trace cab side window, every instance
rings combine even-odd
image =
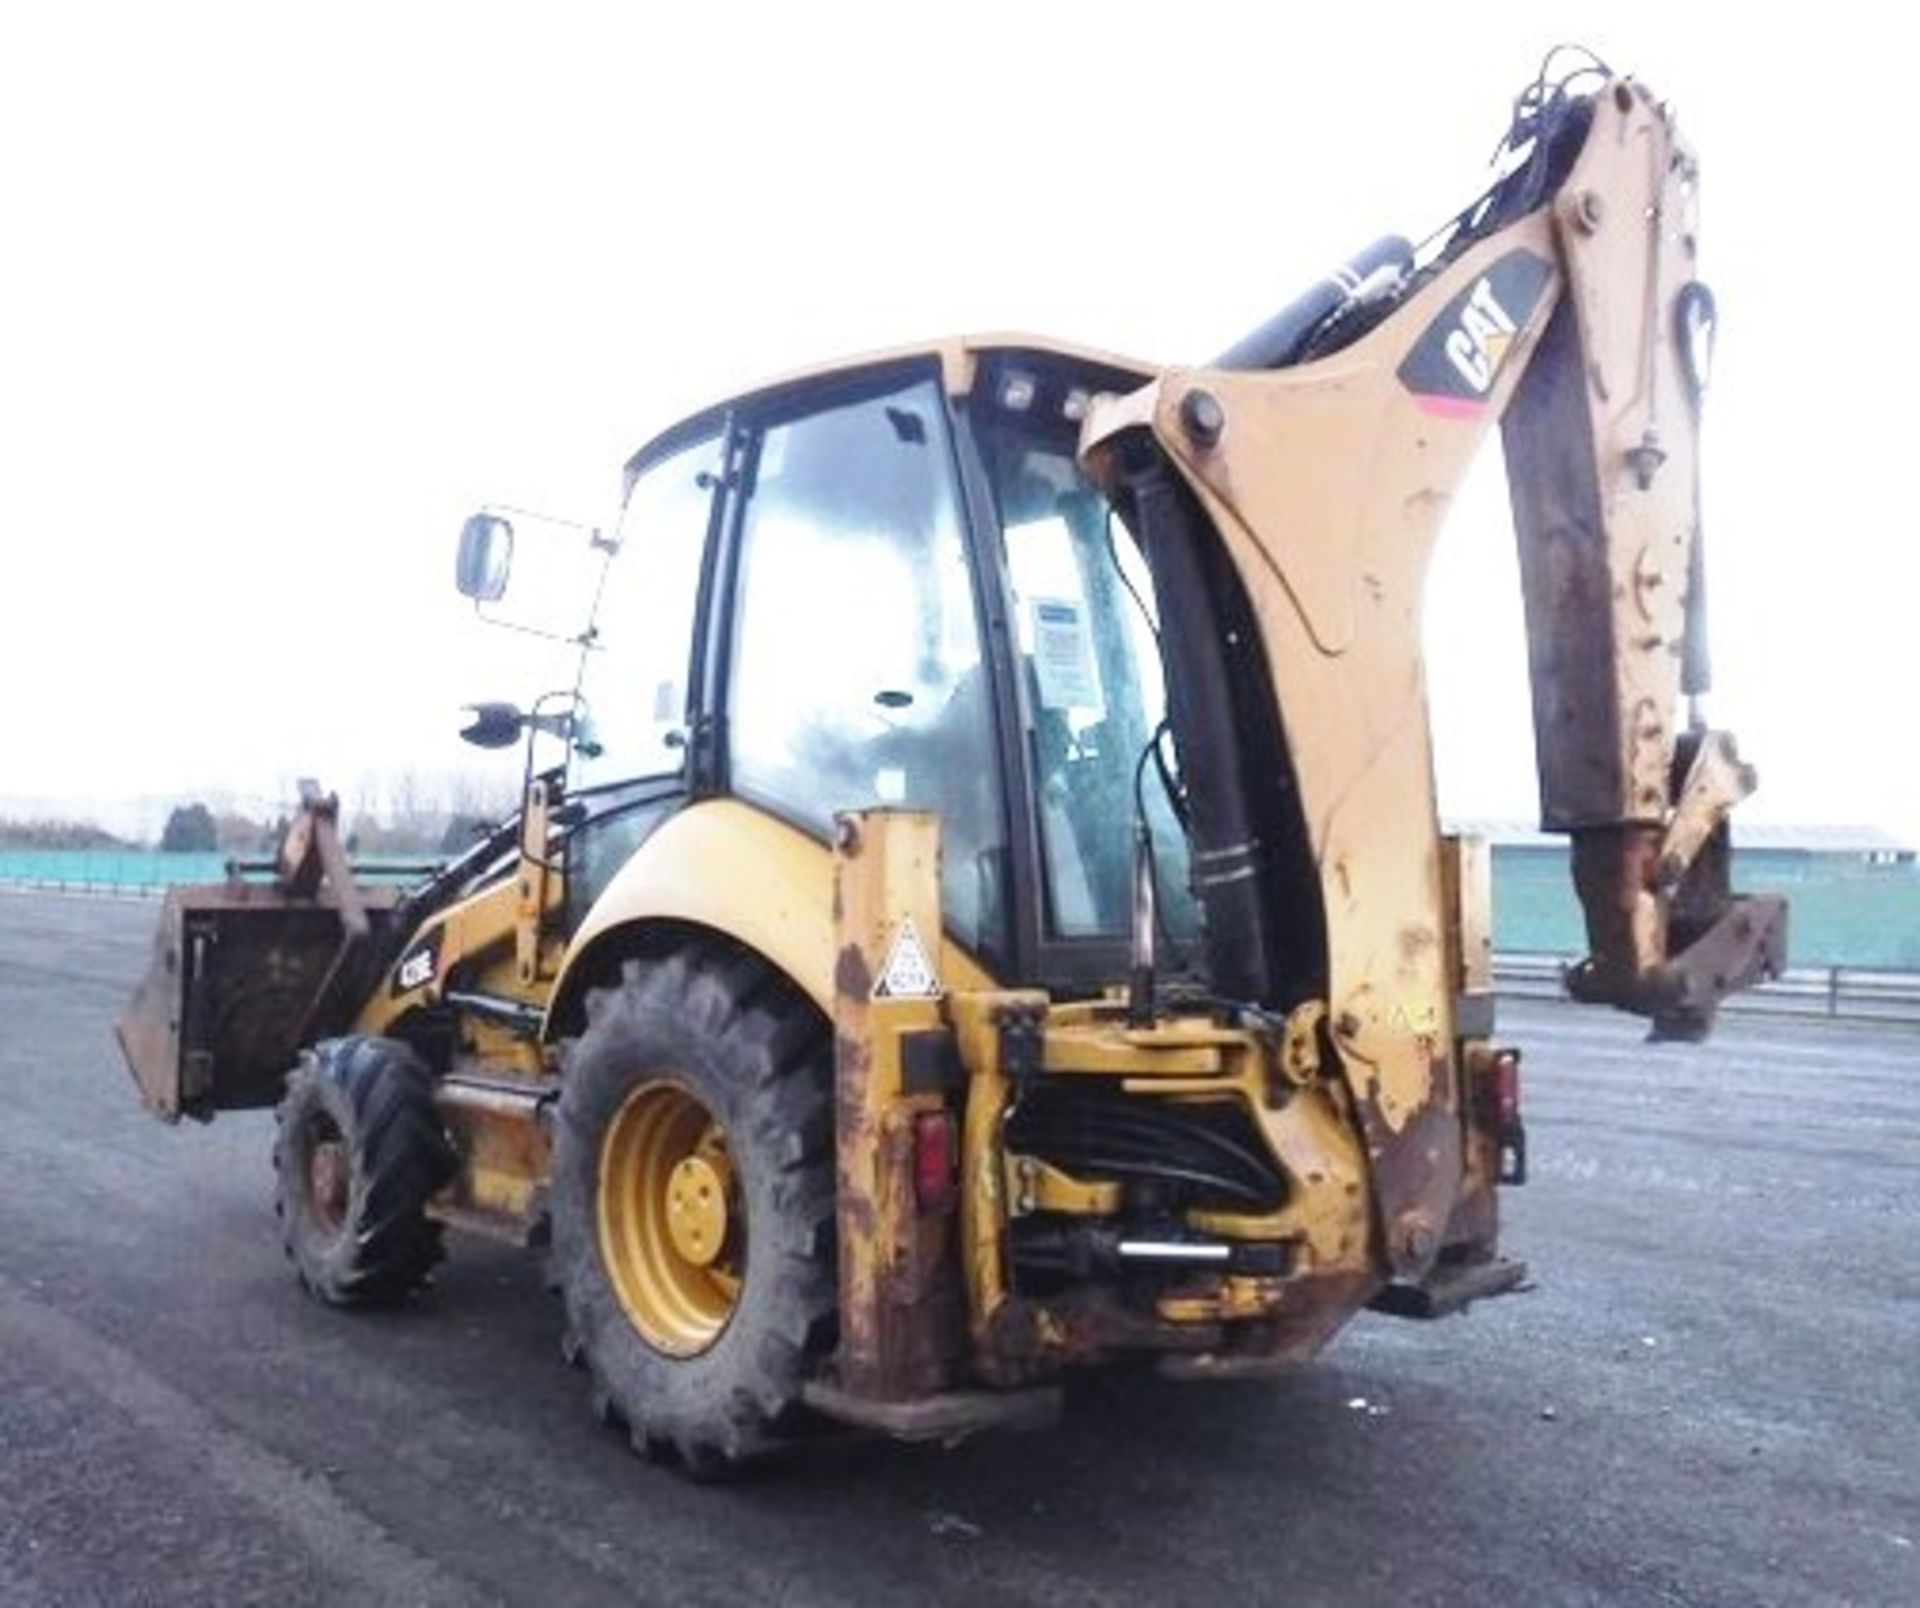
[[[650,465],[632,484],[619,527],[621,550],[609,566],[601,590],[583,676],[585,744],[577,759],[577,786],[674,773],[682,768],[692,636],[715,482],[721,467],[721,444],[717,434],[686,446]]]

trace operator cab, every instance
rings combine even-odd
[[[943,823],[943,907],[949,933],[1003,980],[1071,991],[1123,973],[1132,913],[1136,818],[1151,844],[1163,970],[1176,976],[1196,963],[1198,915],[1192,898],[1151,578],[1134,539],[1075,460],[1080,422],[1094,393],[1134,389],[1146,375],[1059,349],[943,349],[790,382],[689,420],[640,451],[629,465],[627,498],[581,678],[596,752],[575,751],[572,791],[607,789],[571,846],[570,890],[582,911],[671,805],[657,779],[678,777],[678,799],[732,794],[824,839],[837,812],[885,805],[938,811]]]

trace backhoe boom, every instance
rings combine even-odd
[[[1698,166],[1666,107],[1632,79],[1612,78],[1594,95],[1544,94],[1523,107],[1514,164],[1426,261],[1389,238],[1203,370],[1172,370],[1141,391],[1095,408],[1082,452],[1155,541],[1154,500],[1140,497],[1158,456],[1183,480],[1191,508],[1161,517],[1163,551],[1207,544],[1210,523],[1256,618],[1325,907],[1334,1012],[1361,1039],[1382,1013],[1439,1024],[1447,1015],[1436,964],[1417,960],[1441,926],[1432,837],[1406,831],[1410,817],[1435,821],[1419,633],[1426,556],[1485,429],[1503,423],[1525,601],[1543,825],[1569,834],[1590,954],[1568,979],[1576,996],[1653,1016],[1659,1032],[1703,1032],[1720,997],[1785,967],[1785,909],[1778,900],[1733,899],[1727,884],[1726,816],[1754,784],[1729,735],[1682,723],[1680,703],[1707,690],[1696,444],[1711,335],[1712,298],[1695,276]],[[1200,855],[1249,853],[1248,816],[1206,796],[1226,785],[1191,722],[1186,735],[1195,820],[1240,819],[1232,840],[1198,844]],[[1205,685],[1221,646],[1174,623],[1170,652],[1188,655],[1187,682]],[[1222,889],[1212,923],[1234,956],[1259,951]],[[1217,583],[1201,619],[1229,603]],[[1285,847],[1269,838],[1254,851],[1271,862]]]

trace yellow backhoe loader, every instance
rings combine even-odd
[[[1649,1016],[1655,1036],[1705,1033],[1718,1000],[1785,965],[1785,908],[1730,893],[1727,815],[1754,778],[1698,709],[1707,682],[1696,451],[1715,307],[1695,271],[1697,166],[1665,102],[1590,61],[1555,75],[1550,64],[1518,100],[1489,189],[1422,246],[1383,239],[1207,366],[1163,368],[1024,336],[953,340],[837,365],[739,396],[674,426],[631,458],[618,525],[591,538],[601,581],[576,686],[532,706],[478,705],[466,736],[528,751],[521,809],[470,852],[400,886],[355,877],[328,797],[310,792],[275,863],[174,893],[121,1041],[145,1100],[163,1118],[276,1106],[278,1203],[289,1258],[314,1295],[340,1305],[406,1299],[430,1276],[446,1224],[548,1248],[570,1352],[635,1445],[711,1475],[832,1422],[931,1439],[1047,1417],[1068,1368],[1129,1359],[1190,1379],[1265,1373],[1313,1354],[1361,1307],[1432,1317],[1512,1288],[1524,1270],[1498,1254],[1496,1187],[1525,1175],[1518,1051],[1494,1043],[1486,846],[1438,829],[1421,646],[1423,583],[1435,534],[1484,436],[1502,424],[1521,563],[1544,826],[1568,834],[1590,955],[1568,975],[1573,995]],[[462,530],[457,581],[478,604],[509,608],[515,515],[485,511]]]

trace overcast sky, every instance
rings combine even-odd
[[[633,8],[12,6],[0,30],[0,655],[9,701],[0,800],[57,800],[123,823],[114,802],[226,788],[262,806],[303,771],[351,793],[368,773],[461,768],[458,704],[536,692],[544,672],[452,593],[450,551],[462,515],[489,499],[607,518],[625,453],[685,410],[814,359],[960,330],[1027,328],[1171,363],[1212,354],[1357,245],[1391,228],[1420,236],[1476,191],[1513,94],[1552,42],[1581,39],[1673,100],[1703,159],[1704,260],[1724,326],[1705,446],[1717,716],[1762,770],[1756,819],[1877,822],[1920,840],[1914,449],[1910,75],[1874,10],[1827,4],[1787,22],[1676,4],[1354,7],[1024,5],[683,7],[665,21]],[[1430,642],[1444,804],[1456,813],[1532,820],[1535,808],[1518,598],[1495,443],[1447,535],[1433,585]]]

